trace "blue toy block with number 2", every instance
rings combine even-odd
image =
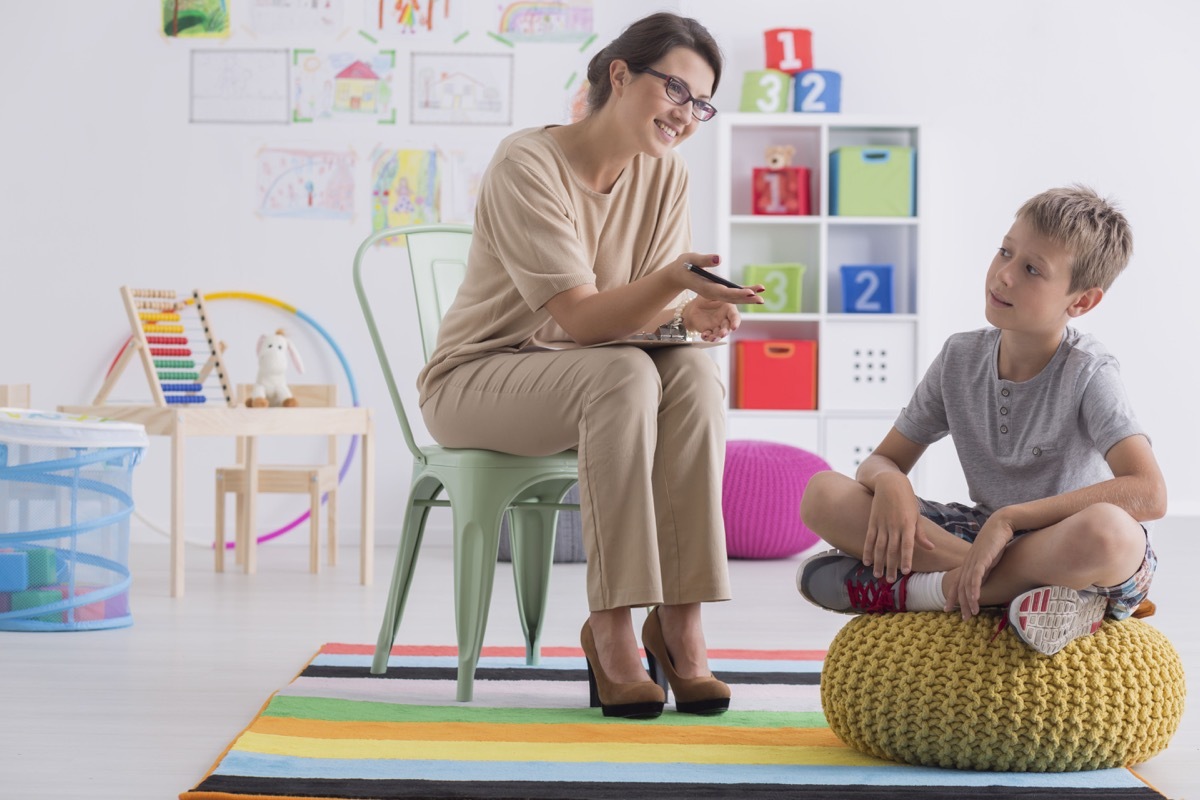
[[[844,265],[840,267],[843,304],[843,313],[892,313],[894,308],[893,275],[893,264],[874,264],[872,265]]]
[[[782,71],[769,69],[745,72],[739,111],[746,112],[777,113],[789,111],[792,76]]]
[[[827,70],[806,70],[794,74],[794,101],[793,110],[797,112],[822,113],[831,113],[840,112],[842,80],[839,72]]]

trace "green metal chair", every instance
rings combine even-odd
[[[374,251],[373,263],[401,269],[403,260],[395,250],[372,250],[377,241],[391,237],[405,236],[425,362],[433,353],[441,320],[464,277],[471,238],[470,226],[442,224],[381,229],[365,239],[356,252],[353,271],[355,288],[406,443],[414,458],[412,480],[401,538],[371,672],[383,675],[403,613],[430,508],[451,507],[454,531],[454,582],[458,661],[457,700],[472,700],[474,674],[481,650],[493,588],[502,518],[508,513],[518,609],[525,638],[527,664],[538,664],[558,511],[579,509],[578,504],[564,504],[561,499],[578,479],[577,453],[573,450],[546,457],[526,457],[479,449],[456,449],[416,444],[363,280],[364,260]],[[376,303],[387,304],[391,298],[376,297]],[[393,352],[405,342],[392,342]]]

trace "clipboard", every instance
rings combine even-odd
[[[710,342],[702,340],[673,340],[628,338],[584,346],[578,349],[587,349],[614,346],[633,346],[645,349],[655,349],[665,347],[681,347],[707,348],[726,345],[725,341]]]

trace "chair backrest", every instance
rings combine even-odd
[[[465,276],[467,259],[473,231],[468,225],[433,224],[388,228],[378,231],[366,238],[359,247],[354,258],[353,275],[355,288],[406,443],[416,459],[423,463],[425,458],[415,440],[405,412],[383,340],[379,332],[363,281],[362,270],[364,260],[375,244],[384,239],[403,236],[407,247],[409,271],[412,279],[424,361],[428,361],[435,349],[441,321]],[[389,263],[396,263],[400,259],[391,259]]]
[[[0,384],[0,407],[23,408],[31,408],[31,392],[29,384]]]
[[[432,357],[436,344],[441,321],[454,299],[459,287],[465,278],[467,258],[472,236],[470,226],[454,226],[453,230],[445,226],[431,226],[430,228],[405,234],[417,311],[420,324],[424,359],[428,361]]]
[[[338,407],[337,386],[333,384],[298,384],[288,383],[288,389],[297,401],[297,407],[310,408]],[[244,406],[246,401],[252,394],[254,384],[238,384],[235,389],[236,403],[238,407]],[[334,464],[337,460],[337,436],[328,436],[327,463]],[[245,437],[236,437],[235,442],[236,464],[245,464]]]

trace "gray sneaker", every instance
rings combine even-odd
[[[1094,592],[1076,590],[1063,586],[1043,586],[1020,594],[1009,603],[1006,618],[1019,638],[1042,654],[1053,655],[1075,639],[1095,632],[1101,627],[1107,608],[1107,598]]]
[[[846,614],[881,613],[905,611],[906,587],[908,576],[902,576],[893,584],[881,578],[875,578],[872,570],[855,557],[835,549],[809,557],[799,567],[796,579],[798,589],[804,598],[821,608]]]

